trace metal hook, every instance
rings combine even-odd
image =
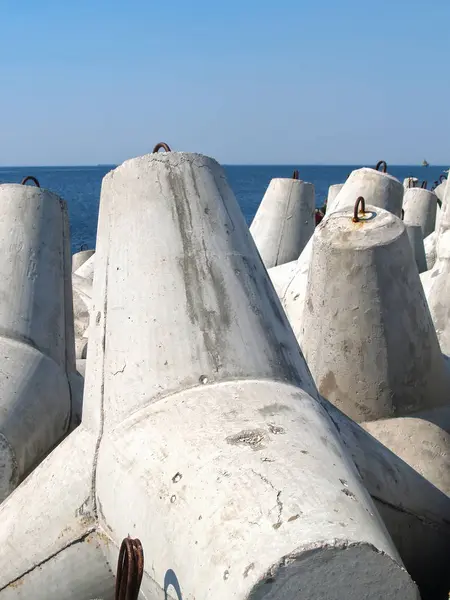
[[[439,178],[439,182],[442,183],[447,180],[447,176],[445,174],[441,174]]]
[[[421,185],[422,190],[423,189],[427,189],[427,186],[428,184],[426,180],[424,180]]]
[[[28,181],[32,181],[39,189],[41,187],[39,182],[36,177],[32,176],[27,176],[23,178],[21,182],[21,185],[25,185]]]
[[[401,210],[401,220],[404,220],[404,217],[405,213],[403,207]]]
[[[294,170],[292,177],[292,179],[297,180],[299,179],[299,172],[298,170]]]
[[[361,212],[365,215],[365,202],[364,198],[362,196],[358,197],[355,203],[353,217],[352,221],[355,223],[360,221],[359,216],[358,218],[358,213]]]
[[[434,191],[439,184],[438,181],[435,181],[432,186],[431,189],[431,191]]]
[[[127,537],[122,542],[119,553],[116,579],[115,600],[137,600],[142,580],[144,567],[144,555],[142,545],[139,539],[134,539]]]
[[[375,169],[376,170],[378,171],[380,167],[384,167],[383,168],[382,172],[385,173],[387,172],[387,163],[383,160],[381,160],[376,164]]]
[[[165,143],[163,142],[159,142],[161,143],[156,144],[152,152],[155,153],[157,153],[160,149],[164,149],[166,153],[167,152],[171,152],[171,150],[169,146]]]

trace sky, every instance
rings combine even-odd
[[[450,165],[450,54],[448,40],[450,33],[450,0],[395,0],[309,0],[170,0],[0,0],[0,166],[116,164],[131,157],[150,152],[157,142],[165,141],[175,150],[198,152],[212,156],[224,164],[371,164],[383,158],[390,164],[419,164],[424,158],[432,164]]]

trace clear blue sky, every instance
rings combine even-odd
[[[430,163],[450,165],[450,0],[309,0],[184,0],[0,0],[0,135],[0,165],[43,165],[114,163],[150,151],[157,141],[167,141],[174,149],[201,152],[228,164],[371,163],[381,158],[392,164],[417,164],[425,157]]]

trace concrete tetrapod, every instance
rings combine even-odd
[[[425,257],[426,255],[427,270],[432,269],[435,263],[436,259],[437,232],[435,231],[425,238],[424,243]]]
[[[403,180],[403,186],[406,192],[407,189],[416,188],[418,185],[418,178],[414,177],[408,177]]]
[[[332,211],[328,209],[324,221],[331,215],[333,211],[348,207],[353,207],[357,196],[363,196],[371,205],[389,210],[400,217],[403,198],[403,186],[399,181],[390,175],[370,168],[363,168],[354,171],[350,174],[342,189],[335,199]],[[313,246],[313,235],[298,259],[295,272],[290,271],[285,273],[286,280],[283,285],[278,276],[277,280],[277,287],[283,290],[283,294],[280,298],[290,323],[301,346],[302,342],[304,303]]]
[[[445,195],[442,202],[441,220],[437,231],[436,250],[436,259],[433,268],[420,276],[428,303],[430,311],[442,351],[445,355],[450,356],[450,304],[449,300],[450,296],[450,186],[447,185]]]
[[[404,213],[404,221],[406,225],[419,225],[422,230],[423,238],[425,238],[434,231],[436,219],[437,199],[436,195],[432,192],[426,189],[418,188],[405,189],[403,205]]]
[[[277,266],[297,259],[308,241],[314,232],[315,224],[314,212],[315,208],[315,194],[313,185],[297,179],[285,178],[272,179],[268,187],[250,227],[250,231],[266,268]]]
[[[80,267],[94,255],[95,251],[94,249],[89,249],[87,250],[82,250],[72,256],[72,272],[76,272]]]
[[[339,184],[336,184],[329,186],[327,201],[327,213],[329,213],[333,211],[336,198],[342,189],[344,185],[343,183]]]
[[[354,219],[354,211],[341,211],[333,214],[316,228],[303,320],[302,349],[320,393],[357,422],[404,415],[420,410],[442,405],[447,401],[447,374],[403,222],[389,212],[367,205],[365,211]]]
[[[413,252],[413,256],[417,266],[419,273],[425,272],[427,269],[427,259],[425,254],[425,250],[421,227],[418,225],[411,225],[405,224],[406,230],[411,246]]]
[[[72,600],[99,597],[112,600],[113,574],[120,542],[129,533],[140,538],[146,555],[141,597],[163,599],[170,581],[175,581],[184,598],[295,600],[326,598],[369,597],[418,599],[417,589],[400,563],[400,559],[350,459],[346,457],[337,432],[317,398],[311,377],[254,245],[240,210],[218,163],[199,154],[170,153],[149,155],[126,162],[103,179],[94,281],[94,306],[82,423],[0,507],[0,542],[8,550],[0,556],[0,598],[56,600],[69,595]]]
[[[445,179],[433,190],[438,199],[442,202],[444,198],[447,185],[447,179]]]
[[[71,417],[71,399],[68,377],[75,372],[72,304],[70,278],[70,242],[66,206],[59,197],[41,188],[15,184],[1,184],[0,189],[0,250],[2,275],[0,279],[0,347],[2,362],[0,374],[0,502],[4,499],[68,431]]]
[[[372,498],[410,574],[419,586],[422,600],[447,600],[450,587],[450,575],[447,558],[450,552],[450,491],[448,487],[448,437],[444,437],[450,423],[443,423],[447,407],[405,418],[386,419],[363,424],[370,432],[366,431],[328,402],[323,401],[326,409],[339,431],[342,441],[353,459],[365,486]]]

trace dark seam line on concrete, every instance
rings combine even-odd
[[[18,577],[14,579],[1,588],[0,587],[0,592],[4,590],[8,587],[26,576],[36,569],[40,567],[54,558],[60,553],[70,547],[82,542],[91,534],[96,531],[96,527],[91,529],[81,536],[81,537],[74,540],[56,552],[52,554],[23,573]]]

